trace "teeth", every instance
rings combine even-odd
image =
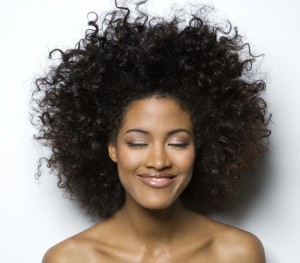
[[[148,175],[151,177],[160,177],[160,173],[152,173]]]
[[[159,178],[173,178],[176,176],[169,176],[163,175],[159,173],[154,173],[149,175],[152,177]]]
[[[142,175],[140,176],[145,177],[160,178],[167,178],[171,179],[175,177],[175,176],[163,174],[164,173],[155,172],[157,173],[154,173]]]

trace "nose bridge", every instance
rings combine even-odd
[[[169,167],[171,164],[168,154],[167,150],[164,144],[160,143],[157,142],[157,143],[152,144],[149,150],[146,162],[146,166],[155,168],[156,170],[160,170],[166,167]]]

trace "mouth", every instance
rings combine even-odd
[[[160,189],[160,188],[164,188],[170,185],[174,181],[175,175],[163,173],[153,173],[149,174],[139,174],[138,177],[142,183],[153,188]]]

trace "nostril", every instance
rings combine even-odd
[[[164,168],[172,166],[171,165],[171,161],[167,159],[161,160],[162,159],[158,160],[157,159],[155,160],[150,160],[148,159],[146,163],[147,168],[148,167],[152,167],[156,169],[156,170],[160,170]]]
[[[152,146],[149,150],[146,162],[146,166],[149,167],[157,169],[155,170],[160,170],[171,166],[171,161],[168,155],[164,146],[160,145],[152,145]]]

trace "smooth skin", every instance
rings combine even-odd
[[[76,263],[113,262],[174,263],[178,262],[229,263],[264,263],[265,259],[263,247],[259,240],[253,235],[249,233],[204,217],[189,210],[182,206],[180,200],[180,195],[188,184],[192,176],[195,156],[195,140],[193,132],[193,124],[189,113],[183,109],[174,99],[157,97],[153,96],[145,99],[132,102],[127,109],[124,119],[116,140],[108,145],[109,154],[112,160],[117,163],[119,178],[126,192],[126,200],[124,206],[111,217],[84,231],[60,243],[48,250],[43,259],[43,263]],[[148,183],[142,178],[155,175],[165,177],[163,185]]]

